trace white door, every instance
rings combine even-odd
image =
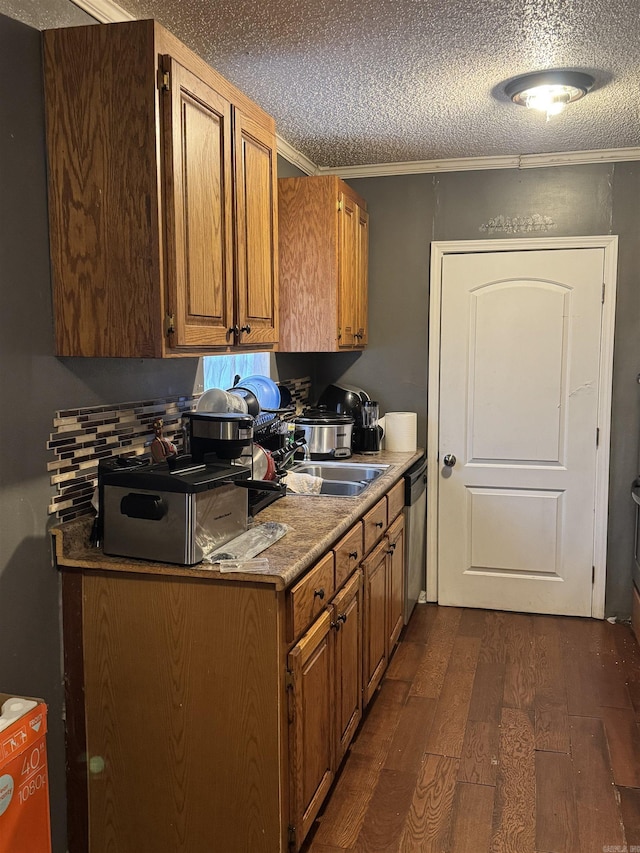
[[[438,497],[438,599],[441,604],[531,612],[591,616],[598,403],[604,248],[446,254],[442,261]]]

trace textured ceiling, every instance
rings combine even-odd
[[[634,0],[359,0],[120,0],[120,5],[137,18],[155,17],[276,118],[279,135],[318,165],[331,167],[405,161],[620,148],[640,145],[640,2]],[[549,68],[571,67],[593,73],[597,83],[589,95],[547,123],[545,116],[510,103],[499,85],[514,75]]]

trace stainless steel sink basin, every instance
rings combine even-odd
[[[384,473],[389,466],[381,464],[358,463],[323,461],[300,462],[291,467],[291,471],[319,477],[323,480],[320,496],[356,496],[361,494],[371,482]]]

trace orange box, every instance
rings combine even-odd
[[[12,709],[17,716],[0,733],[0,853],[51,853],[51,843],[46,745],[47,709],[42,700],[18,697],[0,693],[0,710],[4,704],[6,717]],[[37,702],[36,706],[22,710],[21,702]],[[9,700],[17,700],[13,705]],[[4,719],[0,715],[0,725]]]

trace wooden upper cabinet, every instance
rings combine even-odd
[[[169,313],[174,315],[173,345],[178,346],[197,346],[226,345],[234,316],[233,289],[232,178],[231,138],[231,104],[205,83],[169,57],[165,57],[164,68],[168,76],[163,100],[167,241],[167,282]]]
[[[366,330],[368,258],[368,218],[366,202],[339,177],[330,175],[280,179],[278,183],[279,213],[280,336],[279,350],[293,352],[330,352],[362,349],[366,342]]]
[[[44,35],[45,94],[49,169],[49,203],[56,353],[71,356],[163,357],[225,351],[235,347],[272,347],[277,340],[277,294],[275,124],[265,113],[155,21],[130,22],[45,31]]]

